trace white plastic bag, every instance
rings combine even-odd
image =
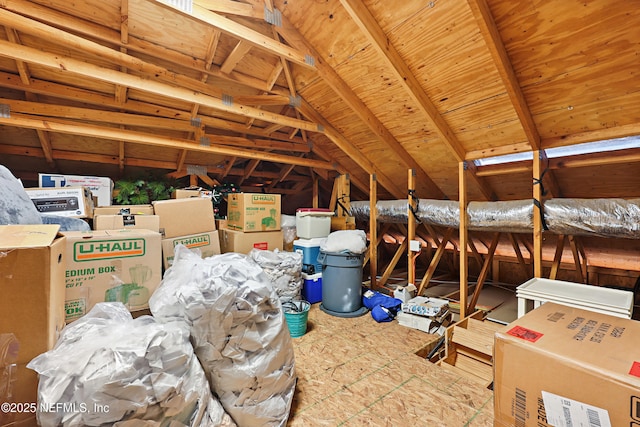
[[[52,350],[36,357],[26,366],[39,374],[38,401],[40,405],[37,417],[40,426],[97,426],[106,425],[129,426],[192,426],[211,427],[236,425],[208,389],[205,375],[195,356],[189,340],[189,331],[182,322],[160,323],[148,315],[134,319],[122,303],[99,303],[86,315],[66,327]],[[50,411],[41,406],[52,405]]]
[[[150,308],[155,317],[164,321],[181,320],[187,323],[196,354],[205,371],[212,390],[219,398],[223,406],[239,426],[286,426],[295,388],[294,356],[292,343],[279,299],[271,282],[259,265],[246,255],[235,253],[227,253],[202,259],[181,245],[175,247],[174,263],[166,272],[162,282],[150,300]]]
[[[338,230],[338,231],[331,232],[319,249],[323,252],[334,253],[344,253],[363,254],[367,249],[367,238],[365,232],[362,230]]]

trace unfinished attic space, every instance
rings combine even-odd
[[[0,0],[0,427],[153,426],[189,427],[428,426],[566,426],[613,427],[640,425],[640,179],[640,0],[192,0]]]

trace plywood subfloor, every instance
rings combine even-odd
[[[293,340],[298,381],[288,426],[443,426],[493,426],[493,393],[480,384],[428,362],[414,353],[430,345],[439,337],[401,326],[395,321],[388,323],[376,323],[369,314],[356,318],[341,318],[328,315],[319,309],[319,304],[314,304],[309,312],[308,331],[304,336]]]

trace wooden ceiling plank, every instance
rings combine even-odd
[[[572,145],[589,142],[601,141],[605,140],[621,138],[640,135],[640,122],[630,124],[605,128],[556,137],[543,139],[541,145],[543,149]]]
[[[94,78],[114,84],[120,84],[140,90],[189,102],[196,103],[219,110],[247,117],[252,117],[272,123],[276,123],[283,126],[296,126],[311,131],[319,132],[317,124],[308,122],[247,106],[227,102],[209,95],[198,93],[183,87],[177,87],[164,83],[104,68],[78,60],[44,52],[0,40],[0,56],[26,61],[80,75]]]
[[[119,140],[146,145],[177,149],[187,149],[191,151],[202,152],[275,162],[275,163],[294,164],[319,168],[333,169],[333,165],[327,162],[272,153],[217,146],[202,146],[187,140],[131,131],[90,125],[72,124],[65,124],[52,121],[46,121],[18,114],[14,114],[8,118],[0,117],[0,124],[25,128],[38,129],[55,132],[95,137],[113,140]]]
[[[496,67],[503,82],[504,86],[518,117],[529,142],[532,150],[539,150],[541,145],[541,138],[519,83],[495,22],[492,14],[485,0],[468,0],[468,3]]]
[[[247,54],[248,54],[252,47],[250,44],[244,41],[240,40],[236,45],[231,52],[224,61],[220,67],[221,72],[225,74],[229,74]]]
[[[458,162],[465,159],[465,151],[452,130],[431,101],[416,78],[373,16],[361,0],[340,0],[342,6],[346,9],[350,16],[380,55],[385,59],[387,65],[393,70],[397,80],[423,112],[441,139],[451,150]]]
[[[396,198],[406,198],[406,190],[402,189],[396,185],[396,183],[378,169],[375,166],[362,152],[349,141],[316,111],[304,100],[299,108],[302,114],[321,124],[324,128],[324,135],[328,138],[357,164],[361,168],[370,175],[375,173],[378,179],[378,183]],[[359,188],[368,193],[369,186],[368,183],[362,183],[363,186]],[[349,173],[348,169],[341,167],[338,171],[342,174]],[[315,144],[311,151],[319,150]]]
[[[169,0],[147,0],[171,8],[171,9],[217,28],[223,32],[234,37],[247,42],[253,46],[269,53],[286,57],[289,61],[310,69],[314,69],[313,61],[308,61],[309,55],[298,51],[258,32],[221,15],[205,8],[194,2],[191,14],[185,13],[175,8],[171,5]]]
[[[264,17],[264,12],[254,7],[253,5],[229,0],[195,0],[193,3],[213,12],[232,15],[242,16],[250,18],[263,19]]]
[[[386,144],[407,166],[417,171],[418,177],[424,185],[428,186],[433,194],[428,196],[436,198],[446,198],[446,196],[420,166],[416,161],[402,146],[366,105],[351,89],[341,77],[323,60],[319,54],[288,20],[283,16],[282,26],[276,28],[279,34],[287,42],[298,49],[307,48],[316,59],[318,73],[337,95],[341,97],[378,138]],[[384,188],[390,189],[383,184],[384,178],[378,181]],[[304,111],[300,110],[303,115],[310,117]],[[401,197],[407,197],[405,192]],[[375,174],[380,178],[379,172]],[[369,174],[375,172],[369,170]]]

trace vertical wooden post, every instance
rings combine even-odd
[[[533,269],[534,277],[538,278],[542,278],[542,210],[543,202],[542,197],[541,164],[541,154],[539,150],[535,150],[533,153],[533,197],[534,201],[533,214],[533,242],[534,246],[533,261]]]
[[[416,225],[415,218],[413,213],[416,208],[416,201],[414,196],[415,192],[415,181],[416,173],[415,169],[409,169],[408,172],[408,232],[406,237],[408,242],[407,246],[408,266],[408,284],[415,284],[415,257],[413,252],[411,243],[415,238]]]
[[[460,319],[465,318],[468,314],[467,306],[468,292],[468,263],[467,248],[468,244],[467,221],[467,192],[466,165],[464,161],[459,162],[459,199],[460,221],[459,231],[460,271]]]
[[[312,185],[313,185],[312,190],[312,207],[314,208],[318,208],[319,206],[319,187],[318,180],[317,176],[314,175]]]
[[[377,261],[378,257],[377,252],[377,210],[376,206],[377,202],[377,179],[375,174],[370,174],[370,202],[369,235],[370,233],[369,242],[369,255],[370,277],[371,289],[375,289],[377,282]]]

